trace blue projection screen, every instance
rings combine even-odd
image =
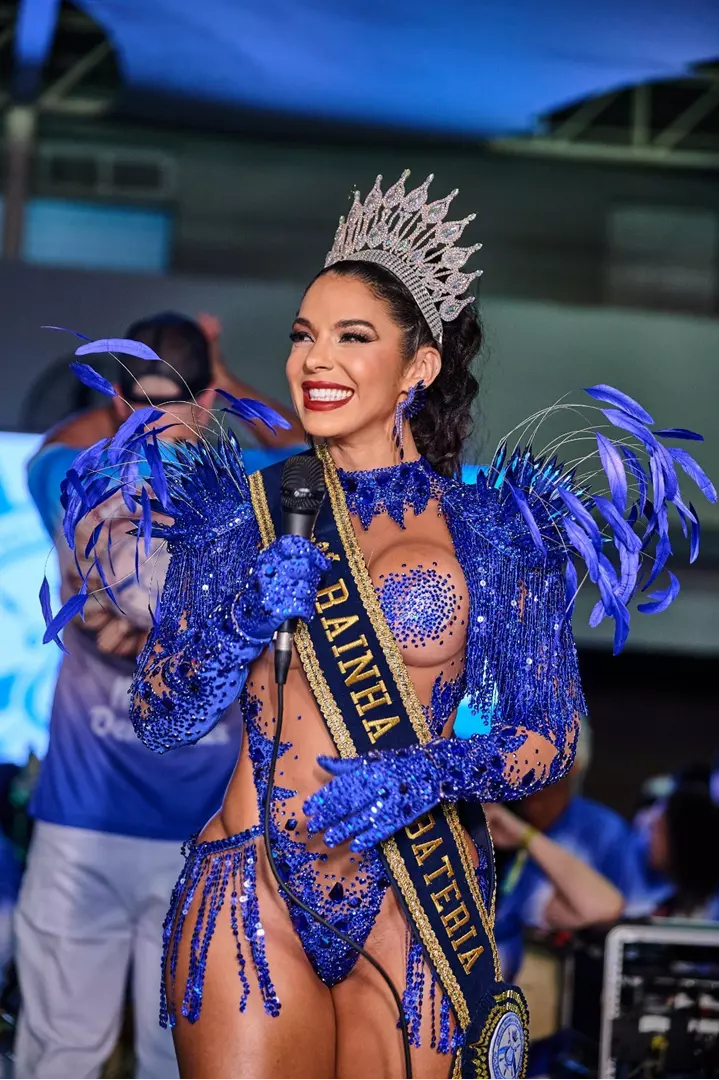
[[[51,543],[28,493],[25,475],[25,464],[38,446],[39,436],[13,433],[0,433],[0,761],[23,765],[31,752],[41,757],[46,750],[51,700],[60,656],[57,646],[42,645],[44,625],[37,594],[46,568],[53,594],[57,593],[58,575]]]

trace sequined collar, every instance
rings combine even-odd
[[[367,529],[375,515],[385,513],[404,529],[405,511],[411,509],[416,514],[422,514],[431,499],[440,499],[452,481],[437,474],[423,457],[413,461],[374,470],[354,471],[337,470],[343,488],[350,513],[356,514],[363,528]]]

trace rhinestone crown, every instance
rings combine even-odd
[[[405,194],[405,183],[411,172],[405,170],[399,180],[383,193],[381,187],[382,175],[378,176],[363,205],[357,190],[347,219],[341,218],[331,250],[325,259],[325,268],[346,259],[374,262],[387,268],[407,287],[425,318],[438,344],[442,344],[443,322],[451,322],[473,298],[461,295],[481,272],[463,273],[459,271],[481,244],[468,247],[454,247],[474,214],[458,221],[445,221],[451,203],[457,193],[457,188],[443,199],[428,203],[428,188],[434,177],[431,173],[420,187]]]

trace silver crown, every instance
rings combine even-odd
[[[408,288],[426,320],[438,344],[442,344],[443,322],[453,321],[474,297],[461,295],[481,272],[461,273],[460,269],[481,245],[455,247],[467,224],[475,218],[474,213],[459,221],[445,221],[451,202],[457,194],[457,188],[443,199],[428,203],[428,188],[433,179],[432,173],[421,186],[405,195],[405,181],[411,173],[406,169],[400,179],[383,194],[381,187],[382,175],[378,176],[363,205],[357,190],[346,221],[341,217],[332,248],[325,259],[325,268],[346,259],[374,262],[387,268]]]

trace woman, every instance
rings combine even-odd
[[[492,932],[494,893],[492,853],[480,802],[525,796],[570,769],[583,702],[567,611],[575,590],[569,545],[589,559],[602,596],[600,605],[626,637],[625,603],[636,581],[639,543],[619,512],[604,514],[622,552],[622,575],[601,555],[584,552],[580,535],[595,543],[589,498],[562,469],[501,448],[487,476],[471,488],[458,481],[460,455],[478,385],[470,369],[482,341],[474,302],[462,295],[474,276],[459,271],[475,249],[455,246],[468,221],[445,222],[452,196],[428,204],[428,182],[405,194],[405,175],[383,194],[380,181],[341,223],[325,268],[307,289],[292,329],[287,374],[294,407],[322,463],[328,493],[314,532],[318,545],[279,532],[281,472],[276,466],[247,480],[232,437],[181,452],[164,464],[150,454],[155,505],[174,520],[151,531],[166,537],[172,554],[166,585],[133,690],[135,731],[159,751],[200,738],[240,694],[248,733],[222,808],[193,843],[166,922],[166,969],[161,1021],[172,1025],[184,1076],[399,1076],[404,1071],[401,1035],[390,990],[376,970],[325,924],[349,936],[379,961],[403,995],[415,1076],[518,1076],[525,1066],[526,1009],[518,991],[501,983]],[[283,888],[272,877],[260,832],[278,706],[269,641],[290,616],[303,619],[287,683],[277,782],[271,792],[271,846]],[[150,412],[105,451],[129,465],[146,425],[163,422]],[[465,693],[473,703],[474,721],[459,739],[452,718]],[[593,396],[625,406],[633,423],[640,405],[600,386]],[[286,886],[326,919],[323,925],[282,895]],[[145,494],[139,533],[149,539],[151,507]],[[68,528],[83,510],[73,481]],[[91,505],[105,498],[101,481],[97,490],[83,492]]]
[[[674,776],[657,778],[652,786],[664,788],[660,797],[640,811],[634,822],[633,866],[635,871],[630,887],[627,905],[633,917],[654,916],[711,921],[719,920],[719,862],[713,850],[706,848],[705,838],[719,830],[719,790],[716,779],[719,775],[707,765],[697,764]]]

